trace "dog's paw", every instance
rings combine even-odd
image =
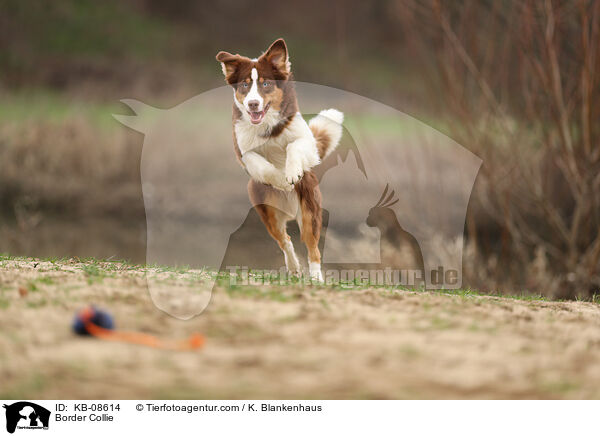
[[[311,282],[316,283],[324,283],[323,276],[322,277],[321,267],[319,263],[314,263],[310,262],[309,265],[309,273]]]
[[[303,169],[300,163],[294,160],[288,159],[286,163],[285,175],[286,181],[289,184],[294,185],[299,182],[302,178],[304,173]]]
[[[321,272],[320,271],[316,273],[310,275],[310,279],[313,284],[323,284],[324,282],[324,280]]]
[[[284,191],[289,192],[293,190],[294,186],[293,184],[287,182],[285,175],[280,171],[278,171],[272,175],[272,176],[269,180],[269,184],[275,188]]]

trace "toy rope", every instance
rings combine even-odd
[[[90,320],[95,315],[91,308],[86,308],[80,312],[79,317],[83,321],[85,328],[89,334],[104,340],[125,342],[149,346],[149,347],[173,350],[192,350],[200,348],[204,345],[205,340],[203,335],[199,334],[193,334],[187,340],[169,341],[164,341],[152,335],[143,333],[136,332],[116,331],[98,326]]]

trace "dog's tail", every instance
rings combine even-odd
[[[344,117],[343,113],[335,109],[328,109],[322,111],[315,117],[309,121],[309,126],[316,140],[320,159],[323,159],[333,152],[338,145],[342,136],[342,124]]]

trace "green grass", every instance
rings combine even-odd
[[[168,24],[142,13],[130,2],[122,2],[115,0],[62,0],[58,2],[24,2],[20,0],[3,0],[3,13],[11,17],[13,38],[28,46],[28,51],[19,51],[20,44],[11,49],[1,58],[2,64],[22,69],[34,68],[30,59],[58,56],[62,57],[77,56],[85,58],[112,55],[144,58],[167,52],[170,28]]]
[[[46,385],[47,378],[40,374],[37,373],[29,375],[15,383],[7,383],[0,387],[0,398],[8,400],[13,400],[26,398],[30,398],[33,392],[41,392]]]
[[[10,306],[10,300],[7,299],[3,297],[0,297],[0,310],[8,309]]]
[[[123,126],[112,117],[113,113],[123,112],[123,106],[117,101],[111,104],[96,102],[88,102],[80,99],[76,100],[53,91],[42,89],[29,89],[25,91],[12,92],[0,98],[0,119],[6,124],[14,123],[19,124],[31,123],[36,124],[42,123],[47,124],[60,124],[70,120],[82,120],[92,126],[104,131],[115,130]]]
[[[86,274],[88,284],[91,285],[95,283],[102,283],[105,278],[112,277],[116,277],[116,273],[108,270],[95,262],[92,263],[84,264],[79,268]]]
[[[412,292],[441,294],[460,297],[466,299],[478,297],[486,297],[525,301],[568,301],[570,300],[551,299],[539,294],[532,294],[525,291],[514,294],[508,293],[504,294],[499,291],[484,291],[467,288],[454,290],[448,289],[434,289],[414,288],[397,285],[382,285],[359,280],[351,281],[342,281],[331,284],[312,284],[302,279],[291,278],[285,279],[279,276],[276,270],[271,273],[250,270],[246,272],[253,280],[247,285],[241,284],[242,277],[239,273],[235,280],[231,280],[229,272],[221,272],[217,273],[214,269],[193,267],[189,265],[170,265],[150,264],[146,265],[133,263],[126,260],[86,258],[59,258],[53,257],[37,259],[11,255],[7,253],[0,253],[0,267],[6,267],[6,262],[15,261],[38,262],[49,262],[57,266],[76,262],[76,267],[84,272],[89,284],[102,282],[106,278],[112,278],[117,277],[117,272],[130,271],[144,273],[169,273],[168,279],[180,279],[188,282],[192,285],[210,278],[216,278],[217,287],[223,288],[233,296],[242,295],[284,301],[288,301],[289,297],[281,294],[280,289],[284,288],[301,289],[328,289],[334,291],[346,291],[370,289],[376,289],[381,291],[381,295],[391,298],[398,298],[397,290]],[[34,292],[39,290],[39,285],[52,285],[56,283],[49,277],[40,277],[28,282],[28,289]],[[600,296],[593,296],[590,301],[596,304],[600,303]]]
[[[498,291],[493,292],[489,292],[481,291],[470,289],[464,289],[450,290],[440,289],[433,291],[440,293],[450,295],[454,295],[459,296],[464,298],[485,296],[490,297],[506,298],[515,300],[530,301],[549,301],[545,296],[537,294],[531,294],[523,292],[519,294],[503,294]],[[565,301],[563,300],[551,300],[554,301]]]
[[[291,301],[293,297],[276,289],[267,288],[267,289],[251,286],[244,286],[232,287],[227,289],[227,293],[231,296],[235,297],[238,296],[249,297],[259,299],[266,299],[274,301],[283,302]]]
[[[575,381],[567,380],[559,380],[557,381],[551,381],[539,382],[539,389],[548,393],[558,395],[563,395],[581,388],[581,383]]]
[[[45,299],[40,299],[42,300],[34,301],[27,301],[26,305],[30,308],[39,308],[44,307],[48,305],[48,301]]]
[[[414,347],[410,345],[403,345],[399,350],[403,357],[403,358],[412,359],[418,358],[420,354],[419,350]]]
[[[47,285],[51,285],[55,284],[55,280],[50,277],[42,277],[36,280],[39,283]]]
[[[431,319],[431,328],[435,330],[446,330],[452,328],[456,326],[456,324],[450,320],[446,318],[438,317],[440,316],[436,316]]]
[[[377,133],[378,140],[381,135],[399,135],[404,136],[417,133],[424,127],[421,123],[415,119],[398,111],[394,111],[390,110],[390,113],[385,115],[379,114],[375,115],[367,114],[362,114],[358,115],[349,114],[345,116],[344,125],[352,131],[353,128],[356,128],[367,133]]]

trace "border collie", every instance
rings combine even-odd
[[[286,229],[287,222],[296,218],[300,229],[302,240],[307,247],[310,279],[314,281],[323,281],[321,270],[321,258],[318,246],[322,222],[321,197],[317,178],[311,169],[317,165],[337,147],[342,135],[343,114],[335,109],[323,110],[307,124],[299,111],[287,48],[283,39],[278,39],[260,57],[252,59],[247,57],[222,51],[215,57],[220,63],[227,82],[233,89],[233,139],[235,153],[239,162],[249,175],[248,192],[252,205],[257,211],[270,235],[274,238],[283,252],[288,273],[300,277],[301,268],[292,243]]]

